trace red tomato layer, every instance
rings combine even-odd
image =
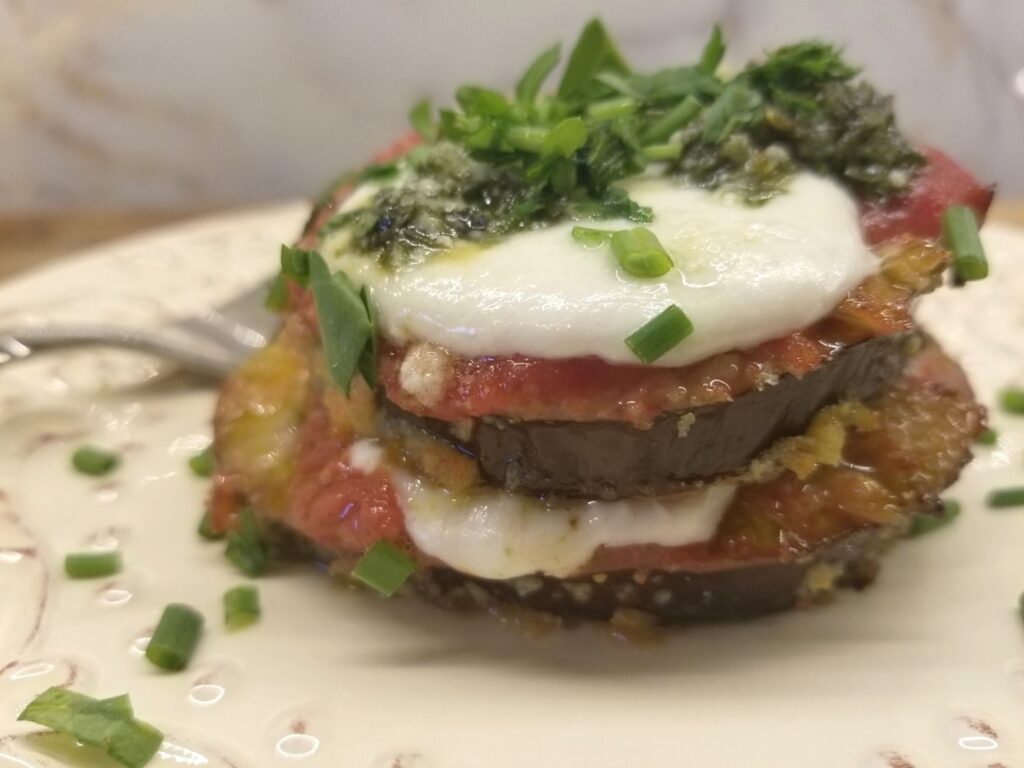
[[[861,285],[826,319],[808,328],[750,349],[720,354],[681,369],[609,364],[597,358],[545,359],[519,355],[472,358],[450,355],[451,375],[441,400],[428,406],[400,388],[398,373],[406,350],[384,342],[379,362],[381,383],[388,398],[402,409],[424,416],[450,421],[493,415],[529,420],[618,420],[645,427],[663,412],[725,402],[783,374],[801,376],[830,359],[841,348],[875,337],[905,330],[911,326],[909,304],[919,286],[894,285],[873,278]],[[874,245],[908,236],[935,240],[941,233],[941,213],[948,204],[970,205],[982,218],[992,198],[992,188],[980,185],[968,172],[938,150],[925,149],[927,164],[918,174],[908,195],[885,204],[865,204],[861,212],[866,239]],[[332,199],[313,214],[301,243],[313,248],[317,230],[347,196],[351,186],[339,187]],[[291,305],[314,329],[317,322],[309,293],[294,290]],[[407,137],[376,158],[380,162],[400,155],[416,143],[416,137]]]

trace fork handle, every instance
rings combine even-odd
[[[196,345],[193,340],[184,339],[180,340],[159,332],[93,324],[77,324],[73,326],[52,325],[35,328],[0,330],[0,365],[24,359],[39,350],[91,345],[101,345],[132,349],[152,354],[172,361],[194,372],[222,379],[240,362],[229,353],[208,351]]]

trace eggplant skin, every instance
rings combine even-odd
[[[475,578],[447,568],[432,568],[417,573],[414,585],[427,600],[448,609],[499,609],[509,606],[528,609],[572,623],[585,621],[614,622],[623,612],[641,615],[652,625],[672,625],[699,622],[742,620],[830,601],[837,587],[864,589],[872,583],[878,571],[878,558],[900,531],[895,528],[863,530],[793,561],[750,564],[703,572],[625,571],[568,579],[537,575],[502,582]]]
[[[614,499],[665,494],[743,471],[751,461],[781,438],[802,434],[818,410],[845,398],[860,400],[870,398],[900,375],[907,361],[910,334],[894,334],[865,341],[836,353],[832,359],[802,377],[782,376],[777,383],[743,394],[731,402],[664,414],[647,430],[619,422],[515,421],[494,416],[474,420],[468,440],[459,438],[460,427],[449,422],[416,416],[383,399],[384,418],[397,426],[420,427],[474,457],[485,482],[512,492],[588,498]]]

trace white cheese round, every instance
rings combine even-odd
[[[856,203],[835,181],[803,172],[793,179],[787,192],[756,208],[732,196],[683,186],[665,177],[641,177],[624,185],[634,200],[653,209],[651,228],[671,256],[676,266],[660,279],[638,279],[621,271],[609,246],[589,250],[571,239],[573,221],[515,234],[492,245],[460,247],[450,254],[435,256],[422,265],[395,271],[384,270],[372,258],[350,252],[344,231],[329,238],[322,248],[334,267],[342,269],[357,283],[371,285],[384,334],[398,343],[427,340],[467,357],[517,354],[545,358],[597,356],[611,363],[637,363],[623,339],[671,304],[677,304],[693,321],[694,333],[655,363],[661,366],[682,366],[720,352],[750,347],[807,326],[827,315],[850,291],[877,268],[877,259],[863,241]],[[611,230],[637,226],[624,220],[598,222],[591,226]]]
[[[506,579],[538,573],[567,578],[588,562],[599,547],[644,544],[680,546],[708,540],[714,535],[723,513],[735,494],[735,486],[723,483],[672,497],[615,501],[566,501],[548,504],[534,498],[491,489],[469,497],[458,497],[398,470],[393,475],[403,511],[406,528],[417,548],[460,572],[488,579]]]

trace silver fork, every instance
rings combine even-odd
[[[269,285],[263,283],[222,305],[162,327],[132,329],[104,323],[55,323],[32,327],[0,329],[0,366],[26,359],[39,351],[86,345],[100,345],[127,348],[142,351],[175,362],[183,368],[202,375],[223,378],[254,351],[266,345],[280,323],[279,317],[264,307]]]

